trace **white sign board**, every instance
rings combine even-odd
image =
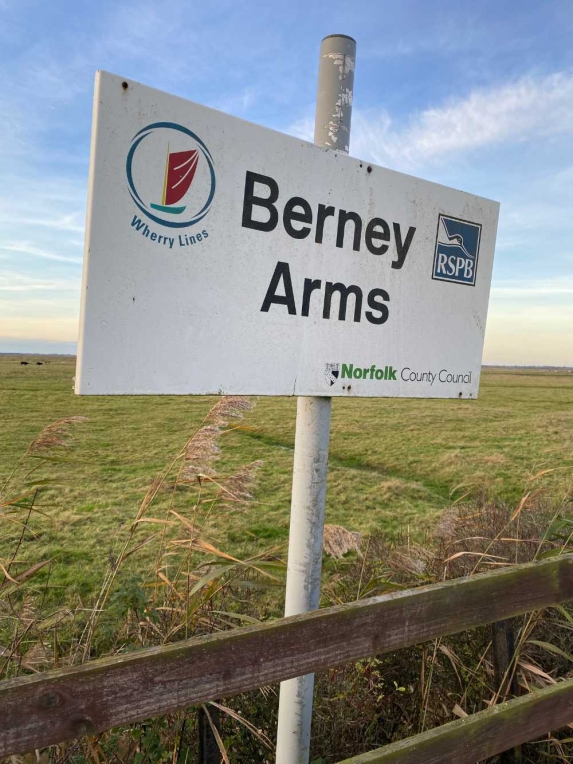
[[[106,73],[97,74],[96,85],[76,393],[85,394],[243,394],[323,396],[476,397],[478,389],[499,206],[495,202],[375,166]]]

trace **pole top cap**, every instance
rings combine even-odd
[[[323,41],[331,38],[344,38],[349,40],[355,43],[356,45],[356,40],[352,37],[348,35],[344,34],[331,34],[331,35],[324,36]]]

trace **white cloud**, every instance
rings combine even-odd
[[[422,112],[402,136],[390,136],[389,149],[396,157],[398,152],[404,152],[410,161],[426,160],[447,153],[500,144],[510,140],[516,141],[563,132],[571,132],[573,128],[573,76],[568,73],[558,73],[543,77],[525,77],[515,82],[488,89],[476,91],[466,99]]]

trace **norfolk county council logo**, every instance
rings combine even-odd
[[[340,363],[327,363],[325,367],[325,379],[327,383],[331,386],[333,386],[339,377],[340,371]]]
[[[140,130],[133,138],[127,155],[126,172],[130,195],[140,211],[155,223],[172,228],[184,228],[194,225],[208,214],[215,193],[216,181],[212,156],[204,142],[188,128],[172,122],[156,122]]]
[[[432,275],[433,279],[475,286],[476,279],[481,231],[481,225],[440,214],[438,222],[438,228]]]

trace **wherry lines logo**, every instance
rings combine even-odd
[[[158,224],[173,228],[184,228],[194,225],[204,218],[209,211],[215,192],[216,182],[213,159],[205,143],[193,132],[184,126],[170,122],[156,122],[140,130],[133,138],[127,155],[126,170],[129,191],[134,202],[142,213]]]

